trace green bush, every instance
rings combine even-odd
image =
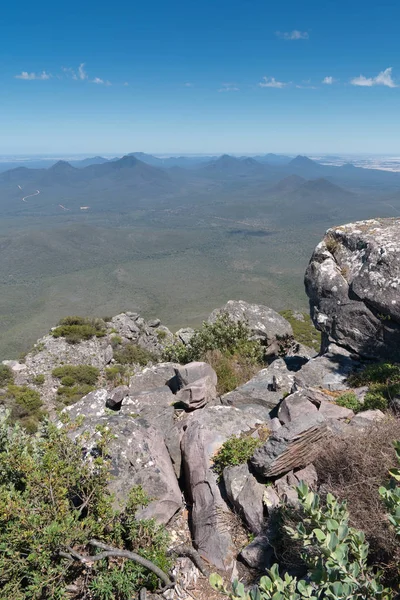
[[[105,376],[107,380],[111,382],[116,386],[125,384],[129,385],[130,371],[127,365],[114,365],[105,369]]]
[[[386,395],[387,390],[382,388],[382,386],[378,384],[371,386],[365,396],[363,407],[363,410],[373,410],[378,409],[382,411],[387,410],[389,405],[389,401]]]
[[[247,462],[253,454],[256,448],[260,446],[263,442],[259,438],[255,438],[248,435],[243,435],[238,437],[233,435],[227,440],[223,444],[213,459],[213,468],[220,478],[225,467],[239,465]]]
[[[13,373],[10,367],[7,365],[0,364],[0,387],[3,387],[11,383],[13,383],[14,378]]]
[[[88,365],[64,365],[56,368],[52,371],[52,375],[61,380],[61,384],[70,386],[75,384],[75,383],[91,385],[95,385],[98,380],[100,372],[98,368]],[[67,378],[72,383],[64,383],[62,379]]]
[[[58,430],[55,425],[46,423],[38,436],[29,437],[17,425],[10,429],[4,422],[0,422],[0,581],[1,597],[16,600],[43,600],[47,598],[62,599],[71,597],[67,587],[76,584],[79,588],[79,597],[94,600],[131,600],[142,586],[154,589],[159,583],[156,577],[144,568],[127,559],[106,559],[92,563],[90,567],[78,561],[63,557],[62,552],[69,554],[69,547],[84,555],[96,553],[89,541],[94,538],[117,548],[135,552],[150,560],[165,571],[171,566],[167,557],[168,537],[164,529],[151,520],[137,521],[134,516],[140,504],[147,502],[142,489],[134,488],[126,509],[121,512],[113,510],[113,499],[106,487],[111,475],[107,452],[108,437],[104,430],[99,430],[96,455],[91,461],[83,460],[80,443],[76,444],[68,438],[68,427]]]
[[[43,404],[39,392],[26,386],[18,386],[11,383],[1,397],[0,395],[0,403],[9,411],[9,421],[12,423],[18,422],[32,433],[36,431],[39,424],[46,414],[43,408]]]
[[[116,362],[122,365],[134,364],[138,364],[141,366],[146,366],[148,363],[157,361],[157,357],[151,352],[135,344],[130,343],[125,345],[118,351],[114,352],[114,357]]]
[[[177,362],[184,364],[193,361],[205,359],[207,353],[211,351],[218,351],[227,356],[239,356],[244,357],[253,364],[262,364],[264,359],[264,350],[259,341],[250,339],[251,334],[245,322],[241,321],[237,322],[233,321],[227,313],[221,313],[213,323],[204,322],[200,329],[196,330],[188,345],[178,342],[167,347],[164,352],[164,356],[165,360]]]
[[[310,316],[306,313],[302,313],[305,320],[301,321],[295,318],[293,310],[284,310],[279,313],[289,322],[292,327],[295,340],[299,343],[314,349],[319,352],[321,344],[321,334],[314,326]]]
[[[43,374],[37,374],[33,379],[33,383],[37,385],[43,385],[45,382],[45,375]]]
[[[121,345],[122,344],[122,340],[121,336],[117,335],[112,335],[110,341],[112,348],[114,349]]]
[[[397,536],[400,536],[400,468],[394,468],[389,471],[390,476],[390,480],[387,484],[380,487],[379,492],[389,512],[388,518],[395,531]],[[398,463],[400,463],[400,442],[396,441],[394,446]]]
[[[52,336],[56,338],[60,337],[64,337],[68,343],[73,344],[81,343],[81,341],[90,339],[93,337],[104,337],[106,334],[106,329],[104,321],[100,319],[92,319],[76,316],[70,316],[60,320],[59,324],[55,329],[51,331]]]
[[[390,405],[393,398],[400,393],[400,365],[389,363],[369,364],[363,371],[351,374],[348,379],[349,385],[358,386],[369,385],[369,389],[366,395],[363,407],[365,410],[370,409],[375,409],[386,410]]]
[[[87,384],[78,384],[71,386],[60,386],[57,390],[57,394],[58,400],[67,406],[74,404],[78,401],[83,397],[95,389],[94,387]]]
[[[327,495],[325,508],[321,507],[319,496],[308,489],[307,485],[301,482],[297,489],[302,513],[301,518],[296,528],[286,527],[288,534],[300,543],[303,549],[302,558],[308,570],[307,578],[300,580],[286,573],[282,579],[277,563],[273,566],[252,591],[246,592],[243,584],[237,581],[233,582],[233,591],[229,592],[224,586],[222,578],[214,573],[209,580],[213,587],[233,600],[297,600],[309,598],[319,599],[324,598],[347,600],[358,600],[375,599],[389,600],[393,597],[391,591],[384,588],[380,581],[380,574],[374,572],[367,562],[369,547],[362,532],[349,526],[349,514],[345,503],[338,502],[331,494]]]
[[[339,396],[336,400],[336,404],[340,406],[351,410],[355,413],[360,412],[363,408],[359,400],[354,392],[346,392]]]

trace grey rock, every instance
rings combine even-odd
[[[266,353],[271,356],[278,355],[280,345],[279,338],[293,337],[293,331],[291,325],[280,315],[267,306],[251,304],[243,301],[229,300],[226,305],[219,309],[214,310],[208,318],[208,322],[213,323],[221,313],[227,313],[235,322],[242,321],[246,322],[254,339],[260,339],[266,347]]]
[[[144,368],[143,370],[130,378],[129,387],[130,395],[134,395],[139,392],[146,391],[164,386],[165,385],[172,385],[172,391],[177,391],[176,383],[174,383],[175,377],[175,368],[179,366],[177,363],[160,363],[153,366]]]
[[[258,534],[261,532],[264,519],[264,513],[263,498],[265,487],[257,481],[255,477],[250,472],[247,464],[224,468],[223,479],[227,496],[232,505],[244,519],[249,528],[253,533]]]
[[[88,418],[89,419],[100,417],[106,415],[106,401],[109,394],[108,390],[104,388],[99,389],[91,392],[72,405],[65,408],[62,412],[68,414],[71,420],[74,421],[79,417],[84,417],[85,419],[84,424]]]
[[[294,476],[298,483],[303,482],[307,484],[310,488],[314,488],[318,481],[318,475],[314,465],[312,463],[306,467],[295,472],[294,471]]]
[[[186,410],[190,411],[202,408],[217,397],[216,387],[214,382],[216,378],[207,375],[191,383],[190,383],[178,391],[175,397],[176,402],[182,403]]]
[[[106,406],[111,409],[119,409],[125,397],[129,395],[129,390],[128,386],[123,385],[112,389],[107,395],[106,402]]]
[[[378,421],[385,419],[385,415],[381,410],[375,409],[377,410],[371,410],[363,411],[357,414],[350,422],[350,426],[355,427],[359,429],[365,429],[369,427]]]
[[[192,525],[194,544],[204,558],[218,568],[225,570],[231,569],[234,563],[235,551],[231,536],[226,526],[226,516],[229,515],[229,510],[222,497],[215,473],[212,468],[212,459],[222,445],[230,436],[253,428],[260,420],[251,415],[232,407],[222,406],[213,406],[188,414],[181,444],[185,475],[185,482],[189,498],[192,503]]]
[[[179,341],[181,341],[183,344],[188,345],[195,332],[195,330],[191,328],[181,328],[175,334]]]
[[[327,419],[334,419],[338,420],[345,419],[352,419],[354,416],[354,412],[346,407],[342,407],[337,405],[332,402],[326,401],[321,401],[319,408],[319,412]]]
[[[317,407],[311,402],[307,398],[301,391],[288,395],[282,402],[279,408],[278,415],[279,420],[284,424],[290,423],[300,417],[306,416],[306,415],[318,412]]]
[[[299,501],[297,492],[295,488],[297,481],[294,477],[292,472],[276,480],[274,484],[281,502],[294,508],[300,507]]]
[[[232,391],[222,396],[222,403],[225,405],[235,406],[243,409],[248,406],[255,405],[260,405],[266,408],[266,413],[274,408],[283,398],[285,394],[290,393],[293,384],[294,374],[288,371],[284,362],[281,358],[273,362],[268,368],[263,369],[256,374],[251,380]],[[276,391],[273,391],[275,387]]]
[[[284,426],[276,432],[272,433],[264,445],[258,448],[251,459],[251,463],[258,473],[265,477],[274,477],[288,472],[296,468],[303,467],[311,463],[315,456],[317,444],[327,435],[326,419],[318,412],[314,412],[299,417],[292,422]]]
[[[359,367],[359,363],[348,356],[341,354],[337,354],[329,353],[310,360],[296,373],[294,378],[296,386],[301,388],[312,387],[317,387],[333,391],[344,390],[348,389],[346,381],[350,373]]]
[[[157,318],[149,321],[148,322],[148,326],[152,328],[158,328],[161,323],[160,319]]]
[[[97,426],[103,426],[109,429],[114,436],[109,445],[109,453],[111,457],[111,472],[113,476],[109,484],[109,489],[115,496],[115,506],[121,508],[125,506],[132,486],[140,484],[152,500],[148,506],[140,510],[137,514],[137,518],[153,518],[160,523],[167,523],[182,506],[182,497],[169,455],[160,432],[151,427],[145,427],[135,419],[117,413],[112,416],[93,417],[86,419],[84,425],[69,434],[74,440],[85,431],[88,435],[84,449],[88,459],[96,453],[96,445],[98,437]]]
[[[106,348],[104,352],[104,361],[105,365],[107,365],[112,361],[113,357],[113,349],[110,343]]]
[[[200,379],[205,377],[209,377],[212,384],[217,385],[217,376],[215,372],[208,363],[198,361],[194,361],[184,366],[179,366],[175,368],[175,373],[178,383],[180,389],[184,388]]]
[[[280,504],[280,500],[279,496],[272,485],[270,485],[264,488],[263,498],[263,502],[267,509],[269,516],[278,508]]]
[[[260,571],[264,571],[272,567],[276,560],[275,554],[273,548],[270,543],[268,534],[263,533],[258,536],[247,546],[241,551],[240,556],[250,568],[259,570]]]
[[[328,230],[324,239],[315,249],[308,267],[305,278],[306,291],[310,299],[311,316],[317,328],[323,332],[323,344],[326,346],[332,341],[362,356],[395,361],[400,361],[400,304],[399,297],[400,275],[400,220],[396,218],[389,218],[355,222]]]
[[[270,429],[273,433],[274,432],[281,428],[282,426],[278,418],[276,417],[275,417],[271,419],[270,424]]]

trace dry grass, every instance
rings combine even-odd
[[[239,355],[227,356],[218,350],[207,351],[204,359],[215,371],[218,377],[217,394],[221,395],[233,390],[250,380],[262,367],[263,365],[255,364],[248,359]]]
[[[388,479],[388,470],[396,465],[396,457],[393,446],[393,442],[400,439],[400,421],[392,416],[383,421],[375,424],[363,432],[353,434],[346,438],[333,438],[321,448],[321,452],[315,463],[318,473],[321,493],[330,492],[342,500],[347,500],[352,525],[358,529],[363,530],[370,545],[370,556],[372,564],[377,564],[385,570],[386,576],[390,580],[397,576],[398,571],[397,564],[400,559],[400,549],[393,530],[388,521],[386,511],[378,492],[379,487]]]

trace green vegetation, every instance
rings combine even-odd
[[[220,478],[225,467],[239,465],[247,462],[253,454],[256,448],[262,445],[263,441],[259,438],[252,437],[245,434],[241,436],[232,436],[223,444],[218,452],[213,459],[213,468]]]
[[[204,322],[200,328],[196,330],[188,345],[178,342],[167,347],[164,351],[164,359],[183,364],[197,360],[203,360],[209,363],[217,373],[218,379],[218,393],[222,394],[234,389],[251,378],[264,362],[264,349],[259,341],[250,339],[250,331],[244,321],[234,322],[227,313],[223,313],[212,323]]]
[[[321,344],[321,334],[314,326],[309,314],[305,313],[301,313],[304,319],[305,320],[300,320],[294,317],[295,311],[289,310],[282,310],[279,314],[285,318],[290,324],[292,326],[294,337],[297,342],[314,349],[319,352]]]
[[[52,375],[57,378],[60,379],[63,385],[71,386],[77,383],[80,384],[96,385],[100,372],[98,368],[88,365],[64,365],[56,368],[52,371]],[[71,383],[66,383],[62,380],[68,377]]]
[[[43,385],[45,382],[45,375],[43,374],[37,374],[33,379],[33,383],[36,385]]]
[[[161,343],[167,337],[167,333],[166,331],[162,329],[158,329],[156,332],[157,337]]]
[[[57,327],[51,331],[52,336],[56,338],[60,337],[64,337],[69,344],[76,344],[94,337],[104,337],[106,334],[105,322],[101,319],[93,319],[77,316],[69,316],[60,320]]]
[[[394,468],[389,471],[390,477],[389,483],[380,487],[379,492],[389,512],[388,518],[395,531],[397,536],[400,536],[400,468]],[[398,463],[400,463],[400,442],[396,441],[394,445],[395,450]]]
[[[26,386],[18,386],[10,383],[0,396],[0,403],[9,411],[9,422],[13,423],[18,422],[28,431],[32,433],[36,431],[40,422],[46,414],[42,407],[43,405],[39,392]]]
[[[122,340],[121,336],[115,334],[111,336],[111,338],[110,342],[113,349],[117,348],[118,346],[122,344]]]
[[[352,410],[355,414],[359,412],[364,408],[354,392],[345,392],[336,399],[336,404],[342,407],[348,408],[348,409]]]
[[[333,256],[338,249],[340,245],[339,241],[334,237],[331,234],[327,236],[324,239],[326,247]]]
[[[369,364],[363,371],[352,374],[348,380],[349,384],[355,386],[364,386],[368,384],[369,388],[365,397],[363,409],[375,409],[386,410],[391,404],[392,399],[398,394],[400,394],[400,366],[392,363]]]
[[[112,382],[114,386],[129,384],[130,372],[128,365],[122,365],[114,365],[105,369],[105,376],[108,381]]]
[[[282,579],[277,563],[273,566],[252,591],[246,592],[243,584],[235,580],[233,586],[233,592],[229,592],[225,587],[222,578],[214,573],[210,579],[211,585],[217,590],[225,594],[233,600],[297,600],[309,598],[330,598],[334,600],[358,600],[375,599],[390,600],[393,596],[389,589],[384,588],[380,580],[380,573],[373,570],[368,564],[368,556],[369,546],[362,531],[352,528],[349,523],[350,517],[345,502],[339,502],[331,493],[326,496],[326,506],[322,506],[319,496],[308,489],[307,485],[301,482],[297,489],[298,496],[301,507],[301,518],[296,527],[285,527],[288,534],[302,546],[301,556],[308,570],[307,578],[300,580],[286,573]]]
[[[7,365],[0,364],[0,387],[3,387],[13,382],[14,378],[13,373],[10,367]]]
[[[122,364],[120,365],[138,364],[141,366],[146,366],[148,363],[157,361],[155,354],[133,343],[129,343],[121,347],[118,351],[114,352],[114,357],[117,363]]]
[[[142,586],[152,589],[156,588],[159,582],[155,575],[131,560],[106,558],[92,563],[91,568],[71,556],[71,549],[86,556],[97,553],[91,540],[96,539],[114,548],[134,552],[151,561],[165,572],[171,565],[167,557],[168,537],[164,529],[151,520],[137,521],[134,516],[138,508],[149,501],[139,486],[132,490],[126,509],[121,512],[113,510],[113,499],[107,489],[110,473],[110,464],[107,458],[108,433],[99,428],[96,457],[90,462],[83,459],[80,445],[71,441],[67,434],[71,424],[59,431],[54,424],[44,423],[39,436],[29,437],[17,426],[10,428],[3,420],[0,424],[0,580],[1,596],[15,600],[42,600],[46,598],[63,599],[69,597],[68,586],[79,585],[79,597],[95,600],[131,600]]]

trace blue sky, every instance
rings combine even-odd
[[[135,1],[115,3],[89,0],[64,3],[21,1],[3,5],[0,26],[0,154],[67,153],[122,153],[132,151],[163,153],[242,153],[277,152],[300,153],[339,152],[400,153],[400,3],[395,0],[375,2],[357,0],[272,2],[267,0]]]

